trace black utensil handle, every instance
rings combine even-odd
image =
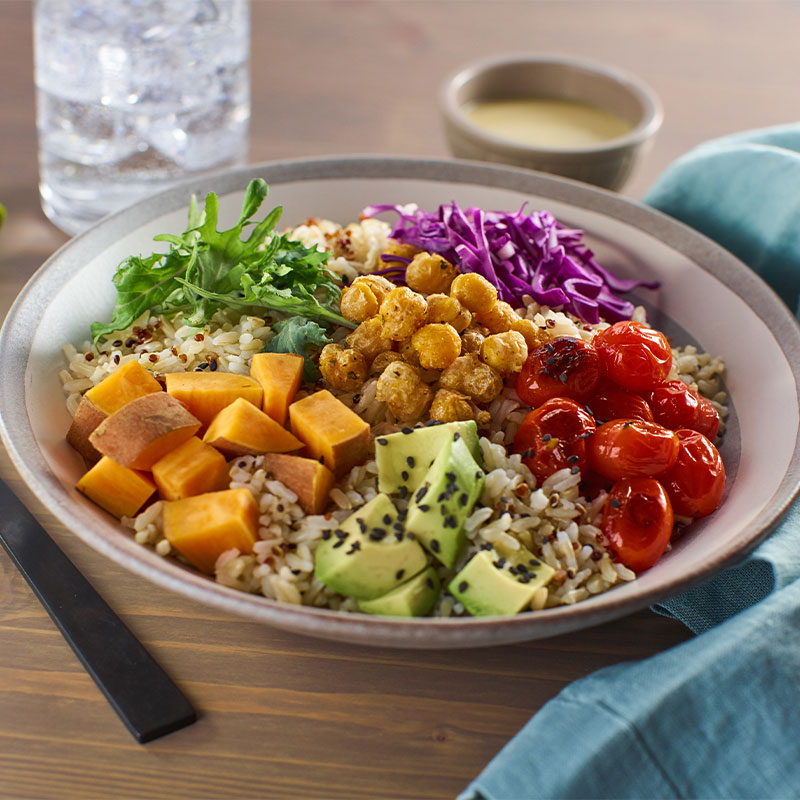
[[[55,543],[7,485],[0,479],[0,541],[69,644],[121,719],[139,743],[145,743],[196,721],[196,713],[184,695]]]

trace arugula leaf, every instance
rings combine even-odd
[[[331,254],[307,247],[273,231],[282,214],[282,207],[276,207],[259,223],[251,221],[267,196],[269,185],[262,179],[255,179],[248,185],[238,221],[231,229],[217,231],[219,206],[216,194],[208,193],[202,213],[194,197],[190,203],[187,229],[182,235],[160,234],[153,239],[170,244],[169,253],[154,253],[149,256],[130,256],[119,265],[113,280],[117,290],[116,304],[110,322],[93,322],[91,330],[95,342],[129,326],[145,312],[170,315],[183,311],[187,324],[195,326],[205,325],[218,309],[231,308],[252,312],[275,311],[300,315],[309,320],[355,326],[338,313],[340,286],[335,276],[324,268]],[[252,226],[247,237],[243,236],[246,226]]]
[[[322,347],[331,341],[321,326],[310,320],[299,317],[292,317],[275,323],[272,328],[276,335],[269,340],[265,348],[265,352],[286,353],[295,353],[304,357],[303,381],[315,382],[321,374],[309,355],[308,349],[315,346]]]

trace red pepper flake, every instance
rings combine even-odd
[[[149,360],[154,363],[158,361],[158,355],[154,353],[149,355]]]
[[[202,333],[196,333],[194,337],[195,341],[199,342],[204,340],[204,334]]]
[[[94,355],[91,353],[86,353],[85,356],[85,360],[90,362],[94,359]]]
[[[182,353],[179,355],[179,359],[182,363],[186,363],[188,359],[187,355]]]
[[[529,491],[528,485],[523,483],[516,487],[515,491],[518,496],[525,496]]]
[[[170,348],[173,355],[177,356],[178,354],[177,348],[174,346]]]
[[[117,366],[120,362],[120,356],[119,354],[115,354],[113,357],[114,362]]]

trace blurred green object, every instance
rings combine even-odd
[[[0,205],[0,227],[2,227],[4,221],[6,216],[6,212],[5,208],[1,203]]]

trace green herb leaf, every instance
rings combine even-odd
[[[340,286],[338,279],[323,267],[331,254],[307,247],[274,231],[282,213],[282,207],[275,207],[260,223],[250,221],[267,197],[268,186],[261,178],[248,184],[238,222],[229,230],[217,231],[219,198],[213,193],[208,193],[202,213],[195,199],[190,203],[187,229],[182,235],[160,234],[154,240],[170,244],[169,253],[154,253],[148,257],[131,256],[120,264],[114,277],[117,299],[111,321],[93,323],[92,332],[95,342],[129,326],[145,312],[170,315],[183,311],[187,324],[198,326],[206,324],[218,309],[229,308],[256,313],[271,311],[300,315],[308,320],[355,326],[338,313]],[[247,239],[242,236],[246,226],[252,226]]]
[[[320,373],[310,356],[309,349],[313,347],[322,347],[330,341],[323,328],[313,321],[299,317],[292,317],[276,323],[272,326],[275,336],[269,340],[264,350],[268,352],[283,353],[295,353],[304,357],[303,381],[315,382],[319,377]]]

